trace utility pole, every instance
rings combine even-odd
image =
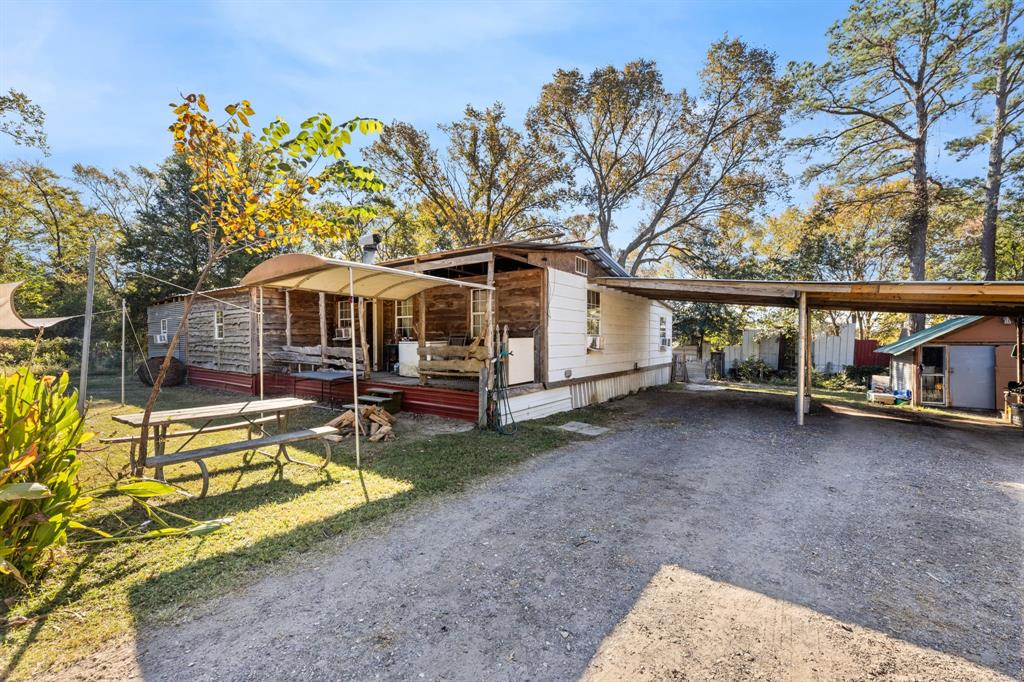
[[[88,380],[89,362],[94,294],[95,284],[96,244],[94,239],[90,244],[89,257],[85,315],[84,316],[84,327],[82,341],[82,353],[79,385],[78,408],[79,413],[84,415],[85,411]]]

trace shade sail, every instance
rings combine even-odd
[[[241,285],[246,287],[259,286],[356,296],[366,298],[403,300],[426,290],[442,286],[453,286],[488,290],[493,288],[486,285],[467,283],[445,278],[405,271],[383,266],[365,264],[306,254],[285,254],[268,259],[251,270],[241,279]],[[350,289],[350,270],[352,285]]]
[[[15,306],[13,297],[16,290],[23,282],[0,283],[0,330],[33,330],[49,327],[76,316],[44,318],[22,318],[18,313]]]
[[[829,282],[717,280],[600,277],[592,280],[601,285],[658,300],[675,300],[763,306],[797,307],[800,294],[806,294],[809,307],[818,309],[884,311],[888,312],[979,315],[1024,316],[1024,282],[994,282],[905,281],[895,282]]]

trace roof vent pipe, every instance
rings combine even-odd
[[[378,248],[381,238],[379,234],[375,233],[369,233],[359,238],[358,243],[362,250],[361,261],[364,264],[374,264]]]

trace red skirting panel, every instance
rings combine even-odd
[[[401,384],[392,384],[385,381],[372,380],[358,384],[360,394],[373,387],[395,388],[403,391],[403,409],[410,412],[430,414],[475,422],[477,418],[478,397],[476,392]],[[315,380],[295,380],[287,374],[275,373],[265,373],[264,378],[264,396],[293,395],[319,400],[329,400],[339,405],[352,402],[353,394],[351,381],[328,384]],[[251,395],[259,395],[258,375],[214,370],[193,366],[188,366],[188,381],[192,385]]]

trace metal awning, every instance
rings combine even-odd
[[[859,282],[756,281],[602,277],[592,279],[597,284],[654,299],[781,307],[798,307],[801,294],[806,294],[807,307],[819,309],[844,310],[865,310],[887,312],[974,315],[1024,316],[1024,282],[960,282],[938,281]]]
[[[384,266],[359,263],[306,254],[285,254],[271,258],[250,270],[242,279],[240,285],[248,287],[259,286],[329,293],[373,299],[387,299],[404,300],[423,291],[442,286],[455,286],[474,289],[493,290],[492,286],[463,282],[441,277],[410,272]]]
[[[14,304],[13,295],[23,282],[19,281],[11,283],[0,283],[0,330],[36,330],[49,327],[76,316],[42,318],[22,318],[18,313]]]

